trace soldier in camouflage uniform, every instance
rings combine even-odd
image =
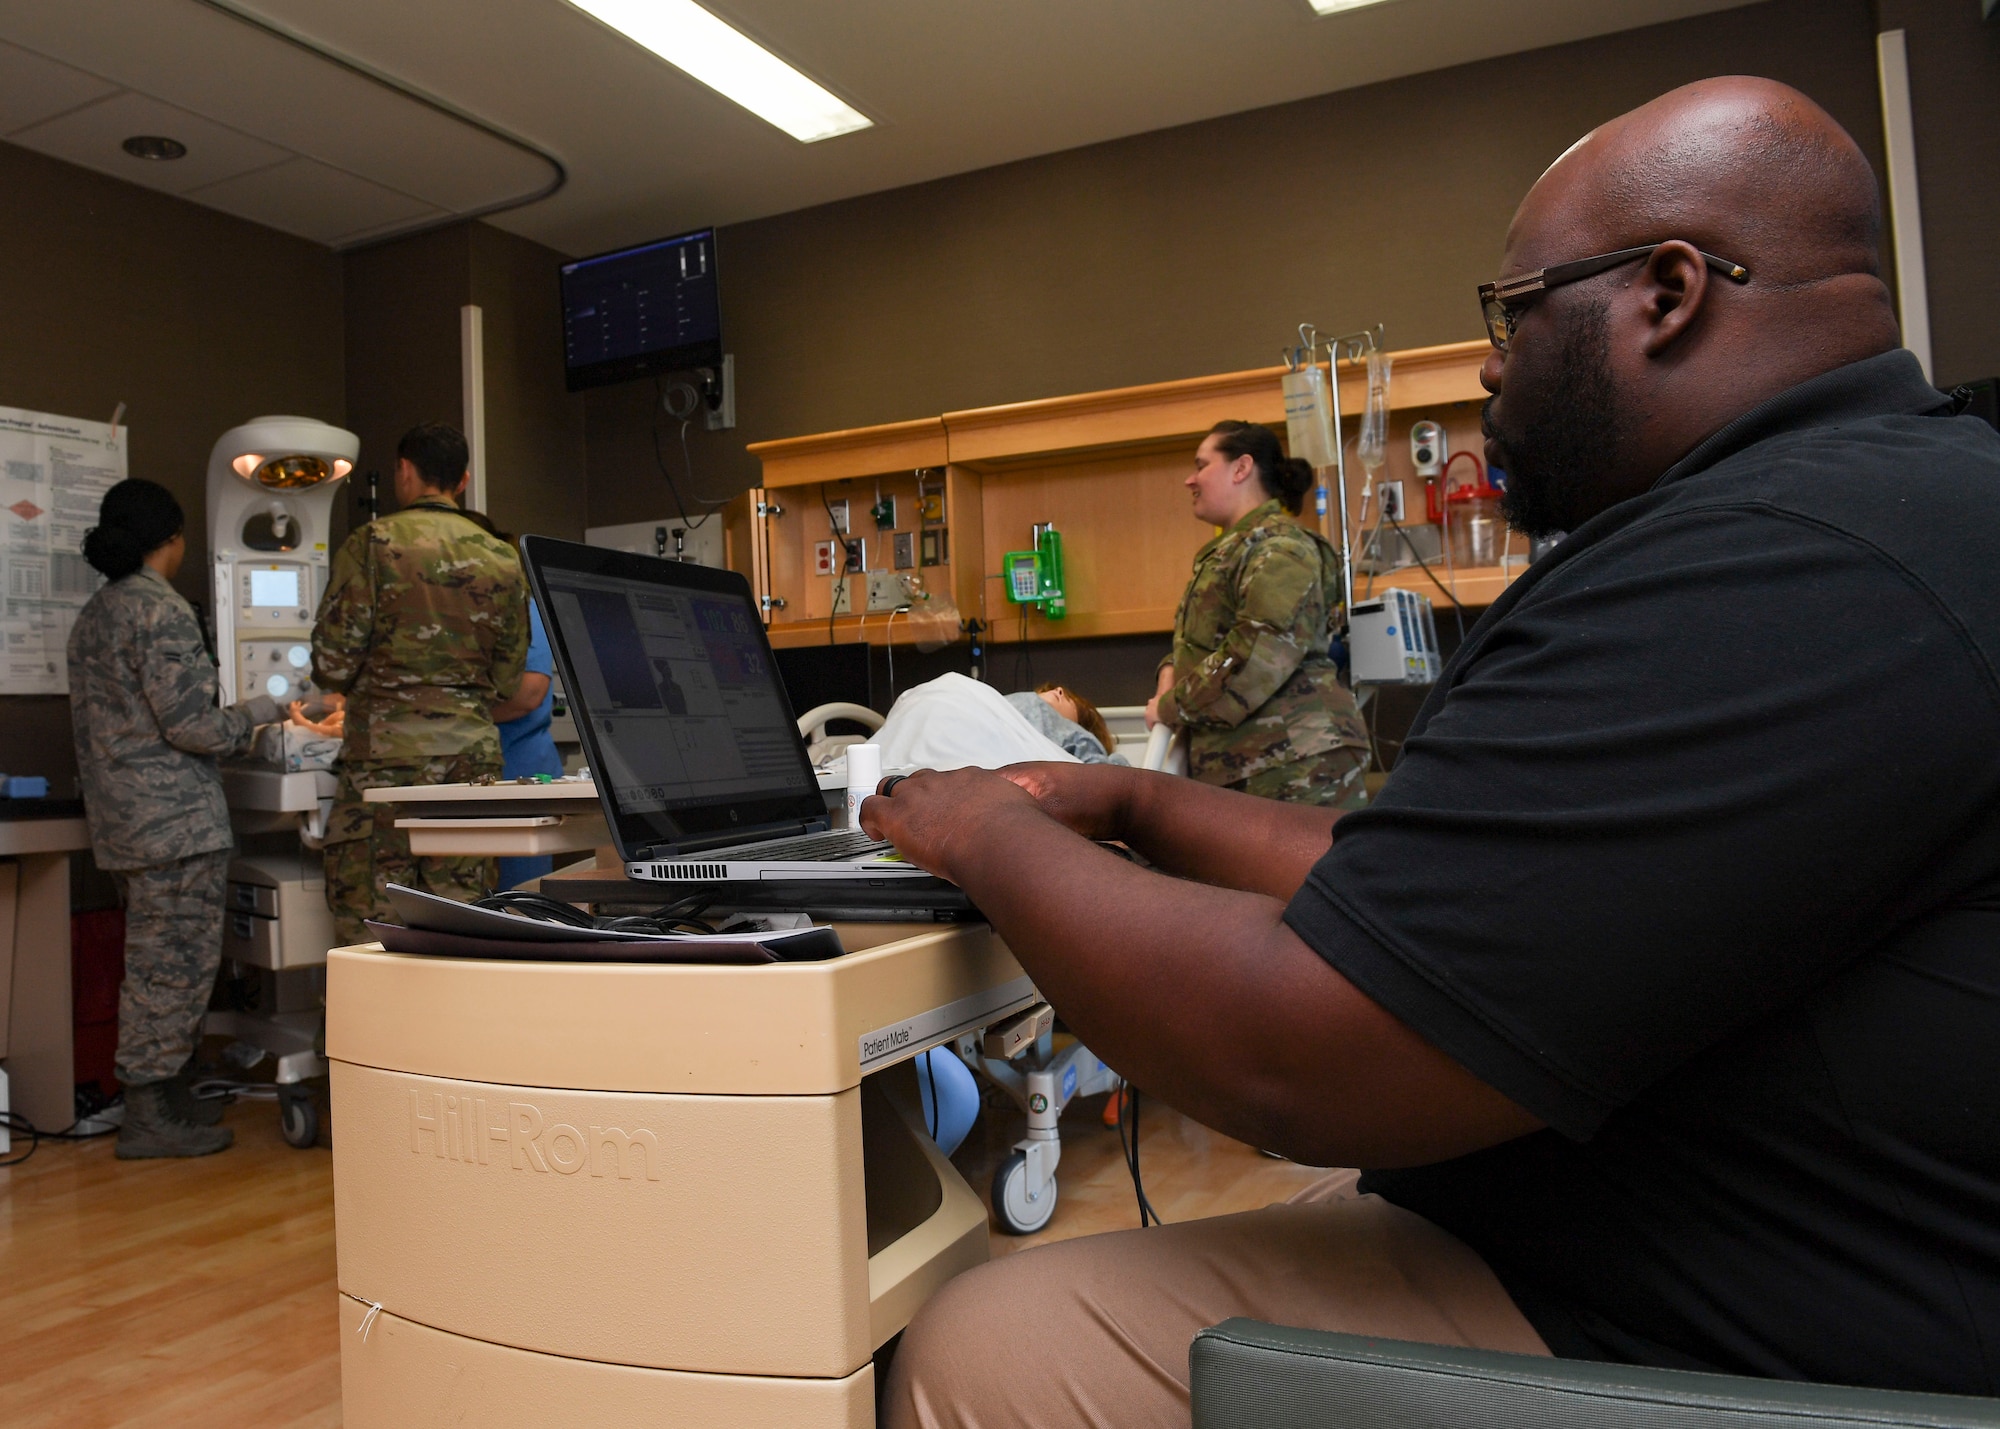
[[[1191,776],[1262,797],[1350,808],[1366,802],[1362,777],[1368,762],[1367,727],[1327,651],[1340,597],[1338,552],[1294,519],[1314,478],[1306,463],[1284,460],[1273,433],[1255,424],[1224,422],[1202,442],[1190,485],[1198,518],[1227,528],[1200,549],[1176,618],[1173,652],[1162,664],[1152,718],[1186,732]]]
[[[220,962],[227,866],[234,844],[215,758],[247,749],[257,725],[282,718],[275,701],[261,695],[233,708],[218,708],[218,677],[191,606],[170,586],[185,550],[181,509],[166,489],[136,478],[112,487],[84,544],[85,558],[111,580],[81,610],[67,647],[72,718],[82,789],[95,859],[118,882],[126,908],[125,973],[120,992],[116,1064],[127,1107],[116,1150],[120,1159],[208,1154],[230,1145],[232,1133],[219,1126],[221,1103],[197,1101],[187,1086],[188,1069]]]
[[[353,532],[336,555],[312,640],[318,684],[347,696],[344,744],[336,769],[338,789],[325,840],[326,891],[341,943],[365,942],[364,919],[391,920],[385,889],[390,881],[466,901],[494,886],[493,859],[413,856],[406,831],[395,828],[400,805],[364,803],[362,793],[371,788],[467,782],[501,775],[502,752],[490,708],[516,691],[530,643],[524,578],[514,551],[463,516],[454,500],[466,483],[467,447],[461,434],[446,425],[426,425],[410,431],[399,444],[395,486],[402,509]]]

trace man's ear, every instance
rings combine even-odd
[[[1648,358],[1660,356],[1691,329],[1701,313],[1709,293],[1710,272],[1699,251],[1683,240],[1672,240],[1662,244],[1649,256],[1638,285],[1642,298],[1642,314],[1648,329],[1641,349]]]
[[[449,494],[462,505],[469,487],[470,475],[468,470],[461,475],[458,481],[452,489]]]

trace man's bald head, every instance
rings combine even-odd
[[[1523,204],[1515,224],[1548,220],[1598,253],[1676,235],[1742,263],[1767,281],[1784,284],[1848,273],[1879,274],[1881,215],[1876,179],[1858,145],[1834,119],[1804,94],[1772,80],[1725,76],[1681,87],[1592,131],[1553,164]]]
[[[1646,488],[1699,441],[1759,402],[1815,375],[1894,347],[1899,339],[1880,269],[1880,209],[1875,178],[1854,140],[1824,110],[1798,91],[1770,80],[1727,76],[1681,87],[1592,131],[1550,166],[1523,201],[1509,230],[1502,276],[1511,278],[1599,254],[1660,244],[1651,257],[1530,297],[1518,310],[1508,354],[1489,357],[1481,378],[1496,395],[1486,414],[1490,457],[1511,475],[1509,514],[1523,530],[1567,529]],[[1715,278],[1699,255],[1713,254],[1749,270],[1743,284]]]

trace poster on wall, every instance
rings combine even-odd
[[[0,695],[68,694],[65,646],[79,610],[103,581],[81,556],[82,535],[95,523],[104,494],[127,474],[127,430],[100,423],[0,406],[0,598]]]

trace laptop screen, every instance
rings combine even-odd
[[[600,790],[626,832],[645,843],[721,832],[799,817],[823,817],[825,810],[762,626],[740,575],[542,538],[527,538],[523,549]]]

